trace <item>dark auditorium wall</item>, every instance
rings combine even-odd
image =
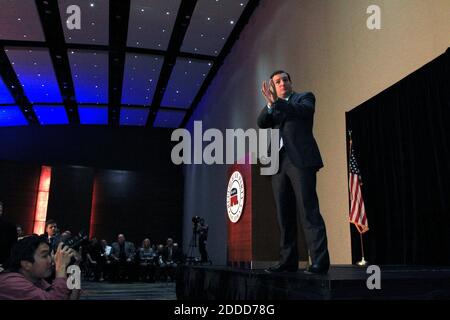
[[[38,165],[17,163],[5,161],[0,161],[0,199],[3,203],[3,214],[6,219],[16,224],[20,224],[24,228],[24,232],[28,234],[33,232],[33,224],[37,193],[40,174],[40,166]]]
[[[4,199],[6,209],[11,220],[29,221],[30,227],[24,231],[31,232],[41,164],[52,166],[52,176],[47,217],[56,219],[62,229],[71,229],[74,233],[90,225],[92,211],[95,235],[111,240],[120,232],[126,233],[127,238],[139,244],[144,236],[150,237],[153,242],[162,242],[171,235],[177,242],[181,242],[183,182],[182,168],[172,164],[170,157],[172,146],[170,139],[171,130],[124,127],[116,128],[89,126],[70,127],[65,125],[51,127],[22,127],[0,128],[0,198]]]
[[[171,171],[173,167],[170,160],[171,144],[170,137],[171,131],[167,129],[149,129],[138,127],[122,127],[116,128],[97,126],[80,126],[76,127],[64,126],[32,126],[28,127],[6,127],[0,128],[0,160],[18,161],[26,163],[57,165],[76,165],[80,166],[127,170],[134,170],[147,169],[153,166],[158,166],[161,171]]]
[[[47,219],[54,219],[58,222],[58,226],[61,232],[68,229],[73,233],[77,233],[81,230],[89,231],[91,206],[92,202],[92,195],[94,175],[94,169],[86,167],[64,166],[57,166],[52,168],[52,173],[47,213]]]
[[[153,244],[164,243],[167,237],[173,237],[175,242],[181,242],[181,226],[182,212],[181,207],[183,186],[177,182],[174,174],[168,175],[157,170],[135,172],[115,170],[99,170],[95,176],[92,217],[93,227],[92,234],[100,238],[115,239],[118,233],[123,233],[127,239],[139,244],[146,237],[150,238]]]

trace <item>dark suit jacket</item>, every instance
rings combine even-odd
[[[257,119],[257,123],[260,128],[272,128],[279,129],[283,142],[284,147],[289,158],[294,165],[300,168],[313,167],[321,168],[323,165],[322,159],[317,144],[313,135],[313,120],[315,108],[315,97],[311,92],[297,93],[294,92],[288,100],[278,99],[272,106],[272,113],[268,114],[268,107],[264,107]]]
[[[125,255],[127,259],[129,258],[133,260],[135,255],[135,247],[133,243],[128,241],[125,241],[124,246]],[[114,242],[111,246],[112,247],[111,251],[111,255],[115,256],[116,258],[120,258],[120,246],[118,242]]]

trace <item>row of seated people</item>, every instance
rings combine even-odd
[[[116,241],[109,246],[105,240],[98,241],[95,237],[86,245],[81,246],[80,250],[83,258],[83,263],[82,263],[84,278],[88,280],[101,281],[105,280],[114,281],[146,281],[150,282],[159,281],[174,280],[177,266],[185,262],[185,258],[180,247],[170,238],[168,238],[165,246],[161,244],[156,247],[152,247],[149,238],[144,239],[141,246],[136,251],[134,243],[126,241],[124,234],[119,234]]]

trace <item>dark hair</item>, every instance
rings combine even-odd
[[[28,261],[32,263],[35,263],[34,256],[36,251],[40,244],[43,243],[49,245],[47,238],[44,236],[39,236],[34,234],[24,238],[20,240],[12,247],[10,256],[7,265],[7,269],[12,272],[18,272],[21,267],[21,261]]]
[[[284,73],[288,76],[289,81],[291,81],[291,77],[290,77],[289,73],[285,72],[287,71],[282,70],[278,70],[274,72],[270,75],[270,79],[272,79],[275,75],[279,74]]]
[[[57,224],[56,220],[52,219],[50,219],[46,221],[45,226],[45,231],[49,225],[53,224]]]

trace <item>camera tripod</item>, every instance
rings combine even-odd
[[[194,264],[194,265],[198,264],[202,264],[206,261],[202,261],[201,258],[194,256],[197,252],[196,248],[197,248],[197,238],[198,231],[197,233],[197,229],[194,225],[193,233],[190,241],[189,244],[186,260],[187,264],[190,265]],[[211,265],[212,265],[212,261],[210,260],[205,247],[205,250],[204,248],[206,254],[207,260],[206,262],[210,264]]]

